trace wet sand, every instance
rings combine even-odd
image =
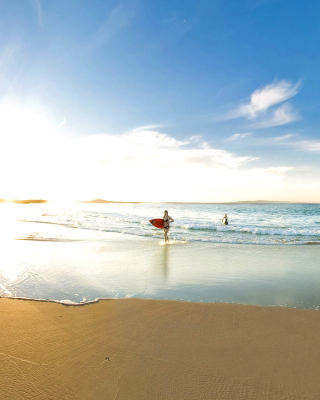
[[[0,399],[224,399],[236,400],[247,399],[320,399],[320,383],[319,379],[320,363],[320,311],[222,304],[129,299],[107,300],[83,306],[67,306],[56,303],[0,298],[0,327],[1,331],[0,352]]]

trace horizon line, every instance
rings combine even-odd
[[[267,204],[271,203],[286,204],[320,204],[320,202],[297,201],[283,200],[247,200],[229,201],[209,202],[205,202],[197,201],[199,202],[191,201],[159,201],[161,202],[153,201],[130,201],[112,200],[96,199],[91,200],[72,200],[67,202],[78,203],[105,204],[108,203],[128,203],[135,204],[139,203],[178,204],[244,204]],[[4,199],[0,199],[0,203],[5,203],[28,204],[38,204],[51,202],[55,202],[55,200],[43,199]]]

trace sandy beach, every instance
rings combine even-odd
[[[1,325],[0,358],[1,364],[0,385],[1,399],[230,399],[320,399],[319,371],[320,367],[319,346],[320,316],[319,311],[239,305],[131,299],[105,300],[82,306],[70,306],[49,302],[0,298]]]

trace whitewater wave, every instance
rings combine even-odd
[[[251,226],[238,226],[226,225],[228,226],[216,225],[204,224],[200,225],[184,224],[174,226],[176,227],[189,230],[200,231],[215,231],[228,232],[247,233],[257,235],[266,235],[297,236],[320,236],[320,229],[313,230],[307,229],[282,228],[279,227],[277,228],[266,227],[266,228]]]
[[[219,231],[229,233],[227,232],[246,233],[256,235],[266,235],[295,236],[319,236],[320,239],[320,229],[315,229],[279,228],[247,226],[234,226],[230,225],[226,226],[222,225],[198,224],[193,225],[191,224],[181,223],[177,224],[171,225],[171,229],[182,229],[192,231],[209,231],[215,232]],[[92,222],[87,224],[84,222],[73,221],[67,218],[66,222],[58,222],[39,220],[18,220],[21,222],[25,222],[49,224],[65,226],[72,228],[88,229],[101,231],[115,231],[100,223],[99,226],[93,226]],[[128,224],[134,223],[138,223],[143,226],[154,229],[148,220],[140,220],[120,218],[115,219],[111,218],[114,220],[124,222]],[[122,231],[123,227],[118,227],[116,231]]]
[[[266,209],[261,209],[260,214],[254,215],[250,212],[247,217],[233,218],[232,223],[228,225],[222,225],[217,213],[205,211],[199,205],[199,210],[190,212],[191,219],[185,213],[181,219],[177,218],[170,228],[170,238],[178,241],[193,242],[204,242],[238,244],[273,244],[277,245],[288,244],[320,244],[320,229],[318,221],[312,220],[312,225],[306,225],[309,221],[300,215],[286,215],[285,218],[281,215],[271,220],[265,217]],[[117,233],[158,239],[163,238],[163,231],[152,226],[149,221],[159,211],[146,207],[141,209],[131,210],[127,213],[88,210],[68,210],[59,214],[55,214],[46,209],[40,216],[33,215],[20,221],[33,223],[53,225],[70,228],[69,234],[62,233],[61,240],[65,237],[76,238],[81,240],[85,237],[90,240],[101,239],[101,234],[108,233]],[[50,228],[43,236],[50,239],[52,234]],[[78,234],[71,230],[77,228]],[[54,231],[55,237],[60,236]],[[149,213],[152,216],[146,217]]]

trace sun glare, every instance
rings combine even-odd
[[[30,109],[22,108],[9,104],[2,104],[0,107],[0,149],[1,147],[0,167],[3,172],[2,177],[0,197],[12,199],[17,198],[22,199],[42,197],[43,188],[46,186],[44,183],[48,177],[48,165],[57,144],[57,134],[49,122],[45,115]]]
[[[143,127],[121,134],[94,134],[70,139],[62,135],[58,124],[53,126],[46,114],[32,108],[23,108],[8,103],[0,105],[0,167],[2,172],[0,190],[0,198],[13,199],[44,199],[62,204],[76,200],[89,200],[99,198],[118,201],[181,201],[210,202],[267,199],[287,200],[290,192],[293,199],[296,195],[296,187],[286,178],[292,167],[257,168],[255,163],[257,159],[250,156],[238,156],[226,150],[212,147],[208,144],[201,146],[190,141],[180,141],[151,127]],[[154,189],[160,182],[165,182],[166,190]],[[299,200],[303,200],[303,194],[299,194]],[[319,186],[312,190],[319,191]]]

